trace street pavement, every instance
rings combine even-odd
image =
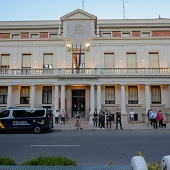
[[[128,122],[126,123],[122,123],[123,130],[151,130],[166,131],[170,131],[170,123],[167,123],[166,128],[159,128],[158,126],[158,129],[154,129],[153,126],[148,126],[147,124],[143,123],[135,122],[135,124],[129,124]],[[70,121],[66,122],[66,124],[55,124],[54,122],[54,130],[76,130],[76,127],[74,125],[74,121],[68,122]],[[81,126],[83,130],[101,130],[97,128],[94,128],[93,124],[92,124],[88,122],[81,122]],[[111,130],[116,130],[116,125],[117,124],[113,123],[112,124]],[[118,123],[118,130],[120,130],[120,126]],[[107,130],[106,127],[105,129],[101,129],[103,130]]]

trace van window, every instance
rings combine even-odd
[[[13,117],[17,118],[22,117],[28,117],[28,115],[26,111],[27,110],[13,110]]]
[[[37,117],[44,116],[45,112],[45,110],[31,110],[33,111],[29,112],[28,117]]]
[[[10,113],[10,110],[2,110],[0,113],[0,118],[8,117]]]

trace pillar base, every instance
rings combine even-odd
[[[129,122],[128,121],[128,116],[127,112],[121,112],[121,120],[122,124],[125,123]]]
[[[89,115],[89,124],[93,124],[93,112],[90,112]]]
[[[143,119],[143,121],[146,125],[148,121],[147,113],[146,115],[146,113],[142,113]]]

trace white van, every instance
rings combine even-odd
[[[0,111],[0,129],[1,131],[18,130],[31,130],[35,133],[37,134],[47,130],[49,130],[53,128],[53,113],[51,109],[41,108],[32,108],[34,109],[28,108],[10,108],[8,109],[4,109]]]

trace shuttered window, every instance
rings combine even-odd
[[[115,68],[114,55],[114,53],[105,53],[104,56],[104,68]]]
[[[23,54],[22,57],[22,68],[31,68],[31,54]]]
[[[138,104],[138,90],[137,86],[128,86],[128,104]]]
[[[8,68],[9,68],[10,62],[10,55],[8,54],[2,54],[1,57],[1,68],[5,68],[3,67]]]
[[[51,53],[47,53],[49,54],[44,54],[43,59],[43,68],[53,68],[53,54]]]
[[[130,68],[137,68],[136,54],[137,53],[128,53],[126,54],[127,58],[127,67]]]
[[[159,54],[157,53],[149,53],[149,67],[152,68],[158,68],[159,66]]]
[[[115,87],[113,86],[106,86],[105,89],[105,104],[115,104]]]

